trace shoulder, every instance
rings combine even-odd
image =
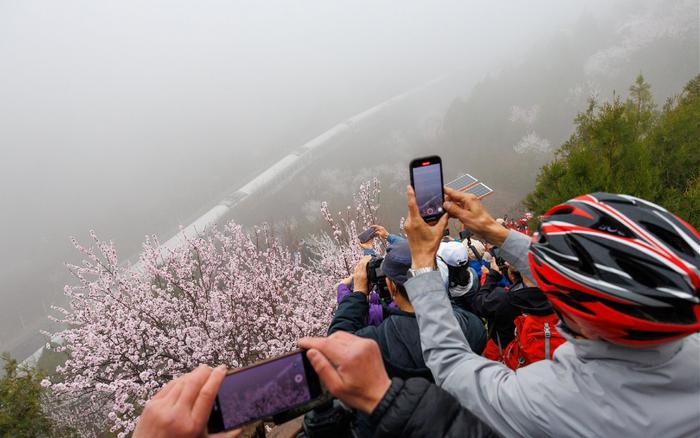
[[[377,343],[381,337],[381,334],[384,330],[383,326],[385,326],[386,322],[385,320],[383,323],[378,326],[366,326],[356,331],[354,334],[355,335],[363,338],[375,340]]]

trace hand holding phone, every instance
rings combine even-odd
[[[448,224],[448,216],[444,215],[435,223],[431,225],[422,218],[419,211],[414,191],[412,187],[408,185],[407,190],[408,212],[408,217],[404,223],[404,228],[407,238],[411,254],[411,263],[412,269],[431,268],[436,268],[436,255],[443,236],[443,232]]]
[[[361,244],[363,244],[369,242],[376,235],[376,231],[374,228],[370,227],[358,235],[358,239]]]
[[[431,156],[412,160],[410,164],[410,175],[411,185],[415,193],[416,201],[420,215],[424,221],[430,223],[435,221],[441,217],[444,213],[443,206],[444,199],[443,184],[443,178],[441,158],[437,156]]]
[[[142,413],[133,434],[133,438],[194,438],[202,436],[207,423],[207,418],[214,402],[214,396],[225,376],[225,367],[220,367],[213,369],[203,365],[196,369],[171,381],[149,400]]]

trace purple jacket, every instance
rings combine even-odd
[[[378,326],[383,320],[383,309],[379,299],[379,295],[373,290],[369,295],[368,325]],[[337,302],[338,304],[348,295],[352,293],[348,285],[340,283],[337,288]],[[394,305],[393,301],[390,306]]]

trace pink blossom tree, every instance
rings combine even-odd
[[[63,341],[56,349],[69,353],[69,359],[58,370],[60,378],[43,383],[52,388],[54,412],[59,419],[87,435],[106,427],[122,436],[131,431],[145,402],[168,381],[202,363],[237,367],[293,349],[301,336],[323,334],[330,321],[334,305],[333,277],[302,265],[299,253],[293,253],[280,245],[269,227],[263,226],[249,236],[239,225],[231,223],[220,229],[213,229],[201,237],[187,239],[183,246],[164,255],[156,238],[145,241],[137,270],[120,265],[114,243],[102,241],[93,232],[94,247],[84,247],[74,240],[74,245],[86,258],[80,266],[69,266],[78,284],[64,288],[71,304],[69,308],[56,308],[62,316],[56,320],[68,329],[50,335]]]
[[[197,238],[185,238],[184,245],[166,251],[155,237],[147,239],[136,267],[120,264],[114,243],[101,240],[92,231],[93,246],[87,247],[73,240],[74,247],[84,255],[81,265],[68,265],[77,282],[64,288],[70,304],[68,308],[53,307],[61,315],[54,319],[66,329],[45,335],[62,341],[51,348],[68,353],[69,358],[58,370],[57,376],[42,383],[52,389],[49,410],[57,420],[87,436],[109,429],[122,437],[133,430],[145,402],[172,378],[187,372],[201,363],[238,367],[292,350],[301,336],[325,334],[335,307],[334,282],[350,273],[361,255],[357,243],[357,229],[376,223],[380,188],[376,179],[362,185],[354,197],[353,205],[334,217],[324,202],[321,212],[331,231],[311,240],[310,263],[302,263],[302,254],[285,248],[267,225],[255,229],[250,234],[234,223],[209,230]]]
[[[313,256],[314,264],[319,271],[326,272],[334,278],[342,278],[351,275],[362,254],[360,250],[357,235],[370,225],[379,223],[378,214],[381,187],[378,179],[374,178],[360,185],[359,190],[353,196],[352,206],[348,206],[344,211],[340,211],[333,215],[326,201],[321,203],[321,213],[328,229],[308,239],[309,248]],[[382,243],[375,240],[375,245],[382,245]],[[378,247],[376,249],[381,250],[384,248]]]

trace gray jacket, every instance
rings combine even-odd
[[[461,404],[503,436],[560,437],[700,437],[700,335],[696,334],[679,341],[648,348],[630,348],[599,341],[577,339],[563,332],[569,341],[557,349],[552,360],[540,361],[514,372],[501,363],[492,361],[473,353],[455,319],[439,272],[432,272],[409,280],[405,285],[417,316],[425,361],[435,377],[437,384],[455,396]],[[529,237],[511,231],[502,249],[502,256],[528,276],[527,257]]]

